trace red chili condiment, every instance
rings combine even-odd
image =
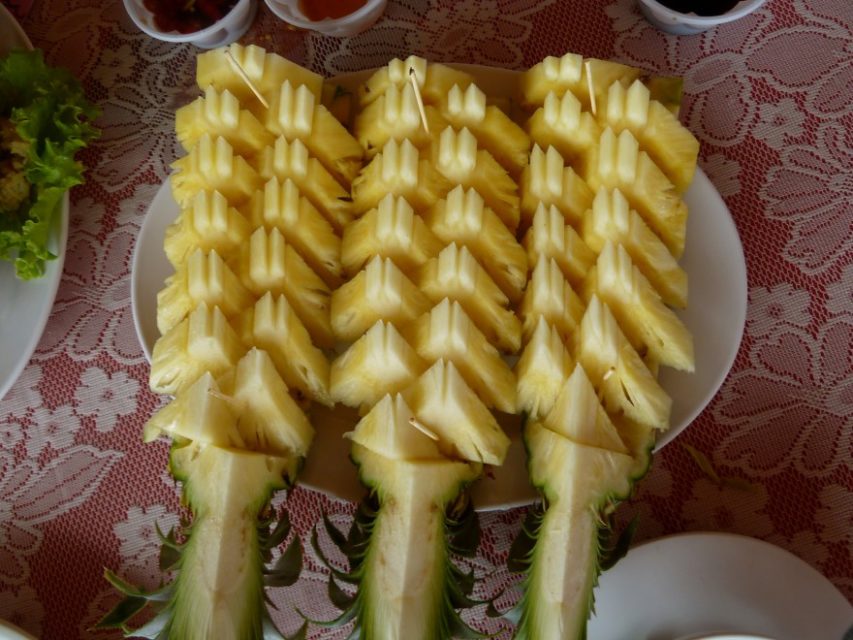
[[[741,0],[657,0],[663,5],[675,11],[682,13],[694,13],[700,16],[715,16],[724,14],[733,8]]]
[[[327,18],[334,19],[341,18],[354,12],[366,4],[367,0],[299,0],[299,7],[304,16],[312,21],[319,21]]]
[[[236,4],[238,0],[143,0],[144,6],[153,14],[155,25],[163,31],[176,31],[180,33],[192,33],[208,27],[222,18],[230,12]]]

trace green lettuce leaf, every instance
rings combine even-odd
[[[0,61],[0,118],[8,119],[27,148],[23,172],[31,187],[30,198],[16,211],[4,211],[0,206],[0,259],[14,261],[17,277],[27,280],[43,276],[45,261],[56,258],[46,247],[54,217],[59,212],[64,191],[83,182],[84,166],[75,159],[75,154],[99,134],[91,122],[98,116],[98,109],[86,99],[82,86],[67,70],[46,65],[42,51],[31,51],[14,51]]]

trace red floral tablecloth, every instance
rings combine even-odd
[[[659,456],[635,498],[618,512],[621,521],[640,514],[639,540],[690,530],[731,531],[763,539],[794,552],[824,574],[851,600],[853,594],[853,176],[853,7],[848,0],[770,0],[753,15],[697,37],[662,35],[643,20],[633,0],[562,2],[555,0],[390,1],[385,17],[371,31],[344,41],[286,29],[262,5],[255,25],[245,38],[326,74],[384,65],[391,57],[415,53],[434,60],[468,62],[522,69],[549,55],[570,51],[622,61],[686,78],[683,120],[703,142],[700,163],[730,207],[745,247],[749,278],[749,311],[743,342],[733,369],[709,408]],[[101,575],[106,565],[134,582],[155,586],[158,579],[156,522],[165,529],[178,522],[178,496],[166,469],[166,444],[141,444],[141,425],[162,401],[147,389],[148,366],[134,332],[130,304],[130,266],[135,240],[147,207],[179,150],[173,132],[173,111],[194,96],[194,49],[152,40],[132,26],[120,3],[91,0],[36,0],[20,22],[51,62],[72,68],[101,107],[103,136],[84,156],[89,169],[87,185],[74,189],[65,269],[52,316],[31,363],[0,405],[0,615],[46,639],[119,636],[88,630],[117,599]],[[472,565],[485,578],[483,595],[496,594],[513,579],[501,566],[525,511],[517,509],[483,515],[483,549]],[[331,617],[322,566],[307,543],[305,571],[296,586],[274,591],[275,618],[286,632],[298,626],[293,605],[320,617]],[[286,500],[303,542],[323,510],[342,525],[354,507],[298,488]],[[704,453],[719,475],[746,480],[750,485],[716,484],[689,455],[685,443]],[[9,1],[23,10],[29,2]]]

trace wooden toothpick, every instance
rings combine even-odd
[[[584,64],[586,72],[588,93],[589,93],[590,105],[593,116],[597,116],[596,100],[592,76],[591,60],[587,60]]]
[[[418,83],[417,75],[414,67],[409,67],[409,77],[413,87],[420,114],[422,122],[425,132],[429,135],[430,133],[423,102]]]
[[[269,105],[264,97],[251,80],[245,71],[236,59],[231,52],[230,47],[225,50],[225,54],[241,78],[247,85],[265,108],[269,109]]]
[[[434,441],[439,441],[439,437],[431,430],[420,422],[414,417],[411,417],[408,422],[412,426],[425,435]]]

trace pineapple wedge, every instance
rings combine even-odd
[[[590,287],[611,310],[633,346],[641,352],[648,351],[657,362],[684,371],[692,372],[694,368],[693,340],[687,328],[674,312],[664,304],[652,285],[634,265],[629,255],[623,247],[607,241],[598,258],[595,269],[590,273]]]
[[[514,353],[521,347],[521,322],[509,308],[509,300],[465,246],[459,248],[455,243],[451,243],[421,268],[417,281],[418,286],[434,304],[446,298],[458,301],[465,311],[492,344],[505,353]]]
[[[600,126],[589,112],[582,110],[582,104],[570,91],[559,97],[553,92],[549,92],[545,99],[543,106],[536,110],[526,123],[526,129],[532,139],[542,147],[554,147],[568,163],[575,165],[581,164],[592,147],[598,144],[601,131]]]
[[[206,251],[216,250],[225,260],[235,253],[247,241],[250,232],[249,223],[237,210],[229,206],[226,198],[218,191],[199,191],[193,198],[190,207],[183,210],[176,220],[166,229],[164,241],[164,251],[173,267],[178,268],[192,251],[199,249]]]
[[[668,429],[672,401],[643,362],[622,332],[609,308],[596,296],[592,296],[580,325],[576,343],[576,356],[602,395],[605,406],[612,414],[622,413],[630,419],[656,429]]]
[[[646,152],[640,150],[638,141],[628,129],[617,134],[608,126],[602,133],[599,146],[590,155],[588,164],[585,170],[585,177],[591,188],[597,191],[600,187],[620,189],[631,205],[643,218],[661,239],[676,259],[680,258],[684,251],[687,217],[687,207],[674,185],[657,166]]]
[[[183,320],[160,337],[155,343],[152,354],[151,372],[148,380],[153,393],[177,395],[191,385],[206,372],[210,372],[216,377],[235,365],[245,351],[243,344],[218,307],[210,307],[202,302]]]
[[[202,302],[218,306],[227,317],[231,317],[253,304],[254,298],[215,250],[205,251],[200,248],[192,252],[189,256],[166,281],[164,288],[157,294],[157,325],[161,335],[165,335],[169,330],[183,320],[196,305]]]
[[[342,241],[341,260],[345,272],[350,275],[357,273],[374,256],[389,258],[408,276],[441,250],[444,245],[414,211],[405,199],[388,194],[379,202],[377,207],[371,210],[345,228]]]
[[[660,239],[637,213],[631,209],[627,200],[619,189],[607,190],[601,187],[597,192],[591,209],[586,212],[582,227],[584,240],[591,250],[599,253],[607,240],[622,245],[642,274],[648,278],[666,304],[679,308],[685,308],[687,303],[687,275]]]
[[[256,191],[247,206],[247,217],[255,229],[262,226],[269,230],[278,229],[289,244],[293,246],[315,273],[320,276],[327,285],[333,288],[339,286],[342,281],[342,270],[340,258],[341,241],[328,221],[306,197],[302,196],[295,182],[288,178],[281,182],[275,176],[265,184],[263,191]]]
[[[533,217],[540,204],[556,207],[563,215],[568,224],[578,226],[584,213],[592,203],[593,192],[583,179],[579,177],[571,167],[567,167],[560,153],[553,147],[548,147],[546,152],[537,143],[531,152],[529,165],[523,171],[520,184],[522,229],[526,230],[530,226]]]
[[[343,186],[348,187],[359,171],[363,155],[363,151],[359,143],[316,97],[305,85],[295,87],[286,79],[279,90],[273,92],[272,98],[265,122],[267,129],[277,136],[283,136],[290,141],[298,139],[304,143],[313,157],[317,158],[324,166]]]
[[[189,151],[199,140],[205,134],[222,137],[227,140],[237,154],[245,157],[254,155],[274,141],[274,137],[250,111],[241,108],[239,100],[228,90],[218,91],[211,85],[204,88],[204,96],[177,110],[175,116],[175,129],[178,140],[185,150]]]
[[[544,317],[540,316],[530,339],[525,346],[516,364],[514,371],[517,381],[517,411],[526,414],[529,419],[538,419],[548,414],[571,371],[573,361],[557,328],[548,324]]]
[[[451,182],[475,189],[506,226],[514,233],[519,223],[519,205],[518,188],[509,174],[488,151],[478,150],[476,138],[466,127],[457,132],[451,127],[447,127],[441,132],[434,156],[435,166],[442,175]]]
[[[583,284],[589,270],[595,263],[596,255],[572,227],[566,224],[562,213],[553,205],[547,207],[541,202],[533,217],[533,223],[525,235],[523,242],[530,264],[537,264],[541,256],[552,259],[558,264],[563,275],[573,287],[579,287]]]
[[[439,200],[424,216],[425,221],[440,240],[447,244],[455,242],[467,247],[512,303],[520,301],[527,280],[528,261],[526,253],[509,230],[492,210],[486,206],[482,197],[473,189],[466,190],[460,185],[447,194],[446,199]]]
[[[403,394],[421,426],[437,438],[436,443],[440,451],[449,458],[495,465],[502,464],[509,446],[509,440],[490,411],[467,384],[455,365],[451,362],[439,359]]]
[[[345,225],[353,218],[352,199],[349,194],[316,158],[309,156],[308,150],[304,143],[298,139],[290,142],[283,136],[277,138],[273,146],[265,148],[256,158],[257,170],[264,182],[276,177],[279,181],[292,180],[307,199],[323,214],[333,227],[336,233],[340,233]]]
[[[235,66],[228,58],[225,51],[229,51],[239,66],[262,94],[269,95],[280,87],[286,79],[296,85],[305,85],[312,94],[319,100],[322,93],[323,77],[300,66],[283,57],[255,45],[244,46],[235,43],[228,46],[211,50],[197,56],[196,78],[198,87],[204,91],[209,84],[219,91],[228,90],[257,115],[262,118],[266,109],[256,97]]]
[[[429,131],[425,130],[422,121],[417,98],[411,83],[407,83],[400,87],[391,84],[382,96],[370,104],[356,116],[354,127],[355,135],[367,158],[375,156],[388,140],[393,139],[400,142],[407,139],[420,149],[428,148],[432,141],[430,132],[440,132],[449,125],[438,109],[430,105],[423,107]]]
[[[232,427],[237,421],[237,417],[227,397],[222,392],[213,374],[207,370],[180,394],[154,414],[145,424],[143,430],[143,442],[152,442],[162,435],[167,435],[224,447],[247,448],[238,430]]]
[[[335,291],[331,297],[331,325],[338,340],[349,342],[358,338],[378,320],[382,319],[400,326],[415,319],[431,307],[429,298],[410,281],[405,275],[390,259],[375,256],[358,275]]]
[[[642,75],[642,70],[615,62],[592,58],[584,60],[580,55],[568,53],[560,58],[549,56],[523,74],[520,86],[523,106],[530,108],[542,105],[548,93],[553,92],[559,96],[571,91],[580,101],[585,110],[591,110],[590,84],[597,104],[601,103],[609,88],[616,80],[628,85]]]
[[[262,350],[253,347],[240,359],[235,368],[219,378],[219,384],[238,416],[237,429],[247,449],[279,456],[306,457],[313,439],[314,430],[307,418],[288,392],[288,387],[280,376],[269,354]]]
[[[563,276],[559,266],[556,261],[541,255],[535,266],[519,310],[523,323],[522,329],[524,342],[528,342],[532,336],[540,317],[542,317],[559,332],[564,342],[570,340],[583,315],[584,304]]]
[[[530,137],[498,107],[487,104],[487,96],[474,83],[463,89],[458,85],[453,86],[441,102],[441,116],[456,129],[467,128],[474,134],[480,144],[513,176],[519,176],[527,161],[531,145]]]
[[[315,274],[295,249],[285,242],[284,236],[275,228],[269,231],[259,227],[252,235],[237,263],[237,272],[244,287],[256,296],[271,292],[276,295],[283,294],[307,329],[314,343],[325,348],[332,348],[335,343],[329,318],[329,310],[331,291],[319,276]]]
[[[425,211],[448,192],[452,186],[451,181],[446,178],[425,158],[421,158],[417,149],[408,139],[399,143],[391,138],[384,146],[381,153],[375,156],[352,183],[352,199],[355,214],[361,214],[375,207],[388,193],[404,197],[417,212]]]
[[[203,134],[187,155],[176,160],[171,165],[175,172],[171,177],[172,192],[179,205],[186,208],[199,190],[218,190],[234,207],[247,200],[260,185],[260,178],[252,166],[242,157],[235,154],[232,147],[225,138]]]
[[[379,320],[360,338],[331,364],[331,393],[334,400],[350,407],[372,406],[386,393],[395,393],[408,387],[427,369],[428,363],[417,354],[390,322]]]
[[[426,361],[435,361],[442,358],[454,364],[469,385],[486,405],[507,413],[513,413],[516,405],[516,380],[511,370],[495,348],[470,319],[458,302],[452,302],[446,298],[404,330],[404,334],[417,353]]]
[[[369,449],[375,453],[390,460],[418,461],[433,460],[442,460],[443,456],[433,440],[413,425],[417,419],[401,394],[387,394],[360,420],[353,431],[345,434],[353,443]]]
[[[247,347],[258,347],[268,353],[281,377],[299,402],[312,400],[331,407],[333,403],[329,388],[330,366],[323,352],[312,343],[310,334],[283,294],[275,298],[271,292],[267,292],[252,306],[235,319],[237,333]]]
[[[599,118],[615,131],[630,130],[655,163],[673,183],[678,191],[683,193],[691,183],[696,167],[699,150],[699,142],[687,128],[683,126],[675,115],[661,103],[652,99],[649,89],[639,80],[635,80],[627,89],[621,82],[614,82],[609,89],[604,108],[599,111]]]
[[[425,59],[415,56],[410,56],[404,61],[394,58],[385,66],[376,71],[365,84],[359,87],[358,95],[361,106],[365,107],[383,95],[391,85],[401,88],[410,82],[410,72],[414,75],[425,104],[439,104],[453,86],[457,85],[464,89],[475,80],[471,75],[442,64],[428,63]]]

